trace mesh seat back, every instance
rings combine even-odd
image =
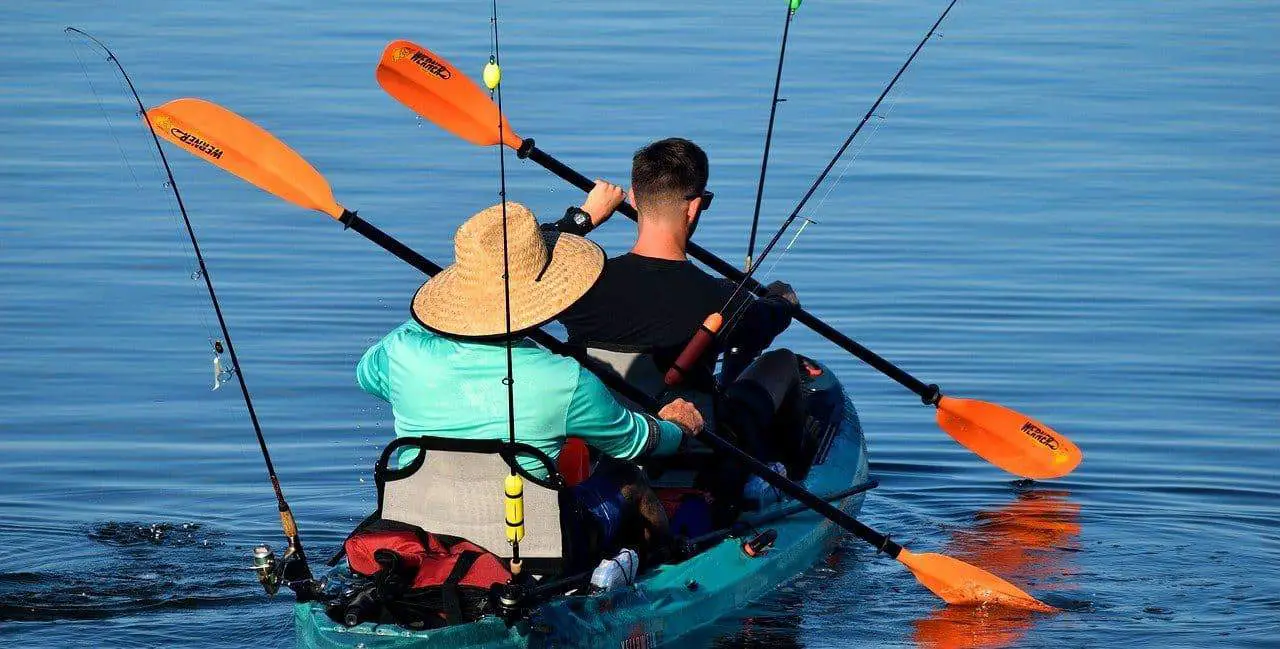
[[[382,517],[415,525],[433,533],[464,538],[504,558],[511,557],[512,549],[506,538],[504,480],[511,472],[511,467],[498,450],[508,446],[501,442],[445,440],[434,438],[401,438],[388,447],[379,466],[379,507]],[[561,516],[560,491],[536,483],[527,476],[524,480],[525,534],[520,544],[520,557],[535,560],[561,560],[565,551]],[[411,459],[400,468],[387,468],[388,459],[397,443]],[[425,440],[418,444],[404,444],[405,440]],[[558,481],[558,474],[553,474],[553,482]],[[431,447],[453,447],[445,450]]]

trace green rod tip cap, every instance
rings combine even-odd
[[[799,9],[801,5],[803,0],[790,0],[790,10],[793,14]]]

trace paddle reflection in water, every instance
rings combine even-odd
[[[1056,590],[1070,589],[1070,577],[1076,571],[1070,559],[1078,549],[1080,504],[1070,500],[1068,490],[1027,490],[1018,491],[1014,501],[996,510],[978,512],[974,528],[955,531],[945,549],[946,553],[983,566],[1004,577],[1020,583],[1043,584],[1053,581]],[[1005,608],[943,607],[914,623],[913,639],[922,649],[943,649],[969,647],[988,649],[1015,646],[1036,623],[1037,616],[1028,612]]]

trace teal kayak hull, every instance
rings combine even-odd
[[[619,589],[589,596],[562,597],[540,606],[529,619],[510,627],[494,616],[471,623],[417,632],[396,626],[365,623],[348,628],[329,619],[320,603],[295,604],[295,623],[299,647],[325,648],[402,649],[473,647],[651,647],[671,642],[736,611],[798,576],[826,554],[843,530],[817,514],[806,511],[763,526],[778,532],[775,546],[764,554],[753,558],[743,552],[741,539],[730,538],[679,564],[661,566],[645,574],[633,588]],[[854,407],[846,400],[844,419],[823,464],[814,467],[803,484],[817,494],[833,493],[869,480],[866,444]],[[838,508],[857,516],[866,494],[858,493],[838,501]],[[788,499],[774,508],[786,508],[795,502]]]

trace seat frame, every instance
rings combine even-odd
[[[575,539],[564,516],[578,506],[553,459],[542,451],[528,444],[498,440],[466,440],[429,436],[414,437],[399,437],[387,445],[375,465],[374,474],[377,491],[377,508],[368,520],[395,520],[419,527],[429,532],[467,538],[466,534],[459,534],[454,522],[442,517],[433,520],[419,508],[387,502],[398,483],[413,478],[426,466],[431,453],[458,455],[457,460],[466,461],[465,454],[476,454],[501,457],[504,464],[525,480],[527,542],[521,544],[521,560],[524,571],[545,576],[560,574],[575,555]],[[449,496],[459,498],[459,507],[494,508],[493,526],[505,535],[505,517],[501,503],[503,484],[496,474],[492,491],[481,493],[457,489]],[[488,540],[469,539],[504,559],[511,559],[513,549],[509,543],[496,541],[497,535],[489,535]],[[539,462],[547,472],[547,478],[536,477],[518,462],[521,457],[531,457]],[[395,466],[401,452],[418,450],[406,465]],[[557,534],[557,539],[533,538],[534,529],[540,534]],[[538,551],[538,547],[558,549],[555,557]]]

